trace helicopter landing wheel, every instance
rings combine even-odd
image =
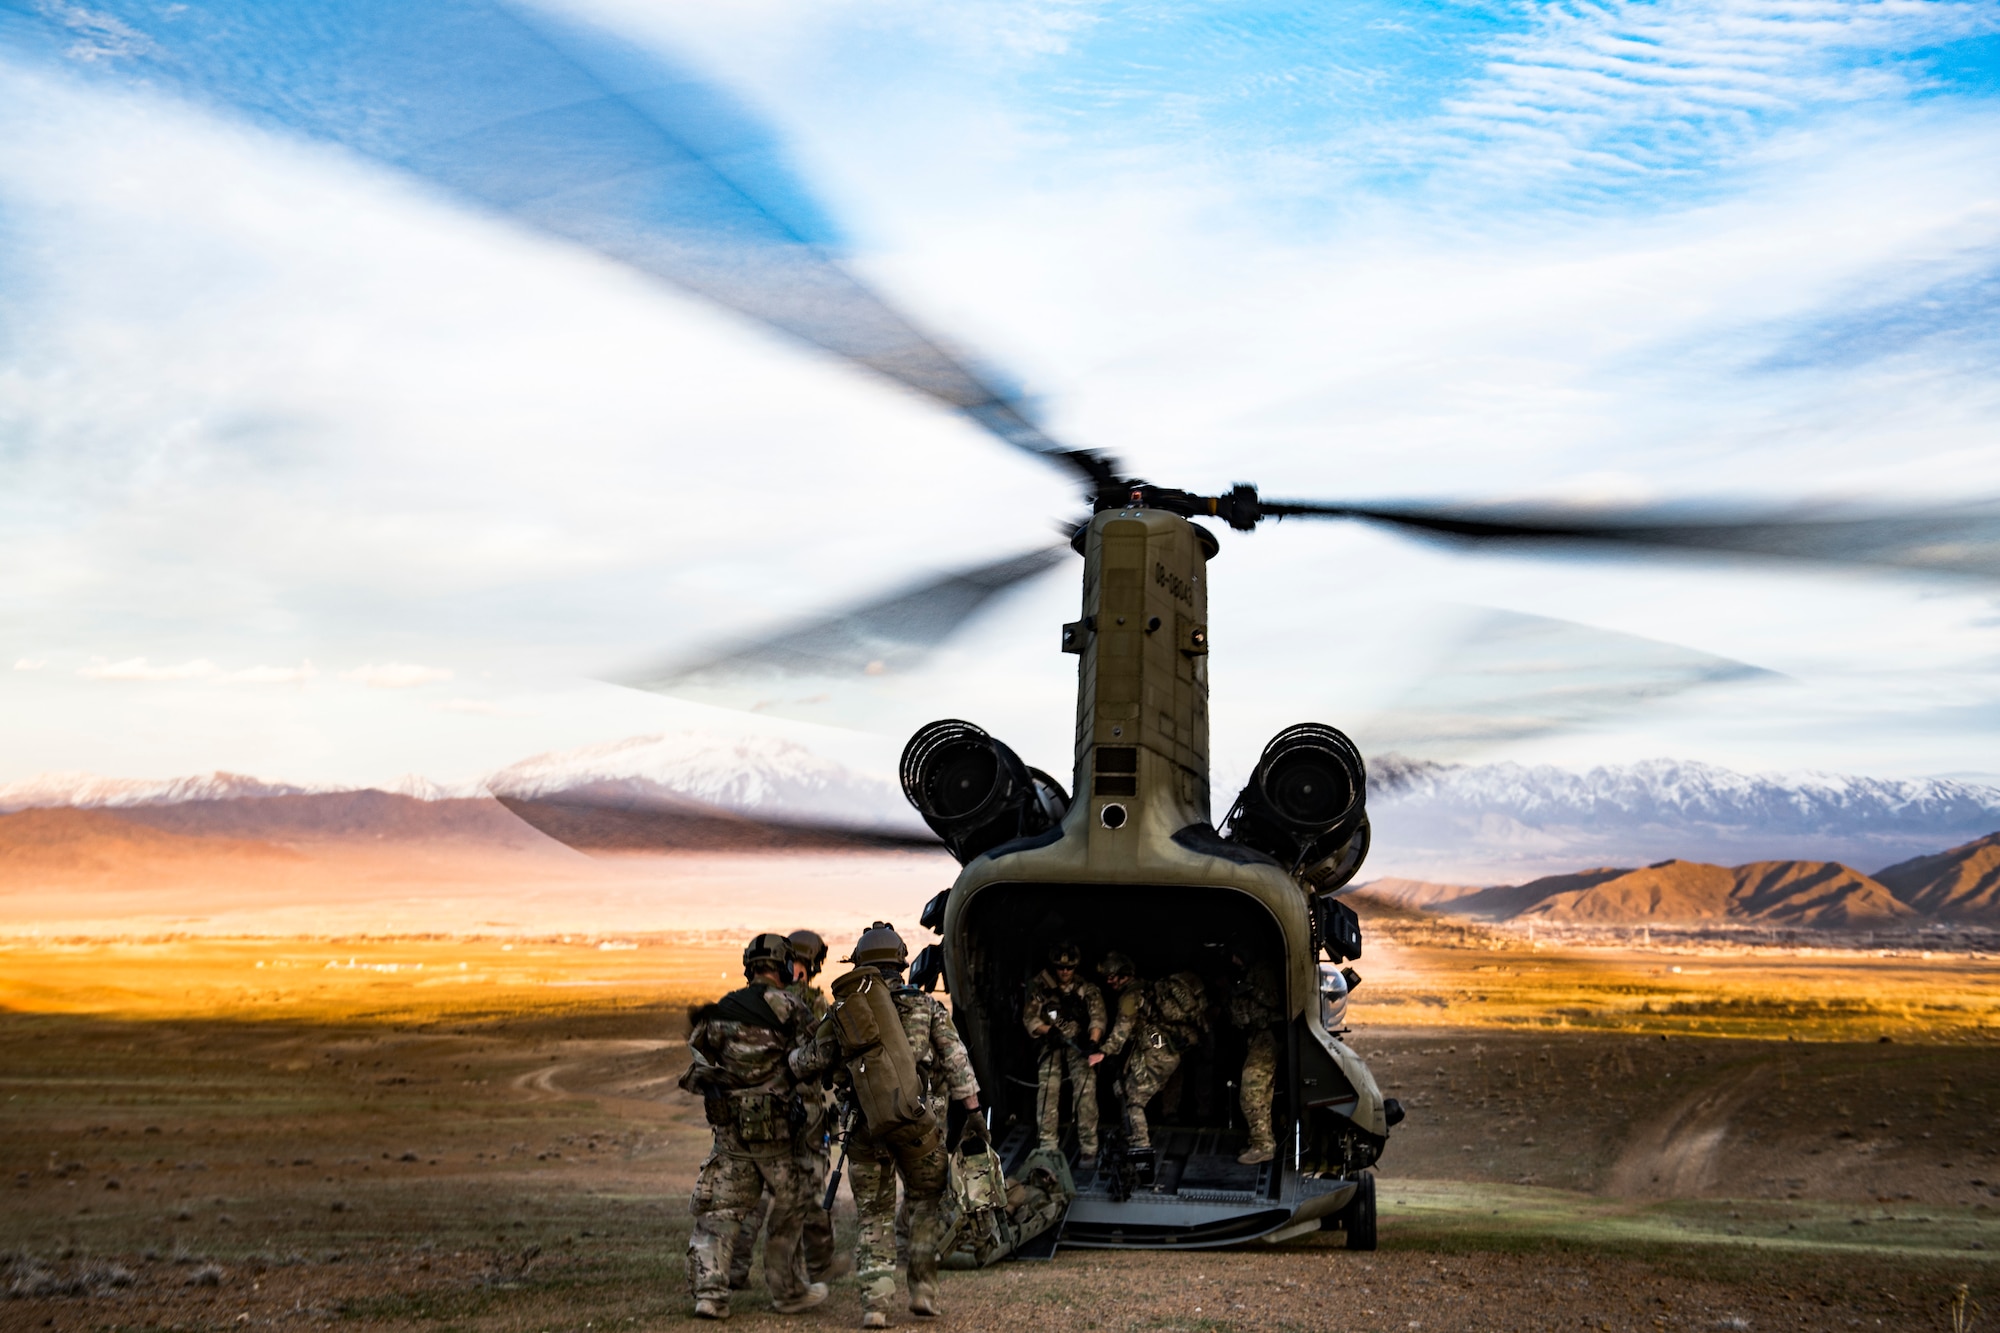
[[[1363,1175],[1354,1197],[1340,1214],[1343,1229],[1346,1235],[1346,1249],[1353,1251],[1374,1251],[1377,1247],[1377,1217],[1375,1180],[1372,1175]]]

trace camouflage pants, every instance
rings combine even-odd
[[[766,1186],[772,1193],[766,1260],[766,1282],[774,1301],[794,1300],[805,1292],[804,1267],[800,1254],[803,1194],[799,1173],[790,1155],[750,1156],[739,1145],[720,1134],[700,1171],[690,1204],[695,1223],[689,1242],[687,1272],[691,1296],[728,1303],[730,1290],[729,1279],[741,1225],[757,1206]]]
[[[1272,1111],[1276,1065],[1276,1046],[1273,1032],[1267,1027],[1248,1033],[1248,1047],[1239,1083],[1240,1104],[1249,1132],[1250,1148],[1258,1150],[1275,1150],[1272,1126]]]
[[[821,1281],[833,1266],[835,1250],[831,1214],[822,1206],[831,1160],[822,1127],[811,1125],[794,1146],[791,1160],[804,1196],[802,1205],[803,1227],[802,1250],[807,1281]],[[771,1194],[762,1193],[739,1229],[730,1269],[731,1289],[747,1288],[757,1235],[764,1224],[771,1205]]]
[[[908,1285],[913,1296],[922,1291],[935,1297],[942,1194],[947,1183],[948,1159],[937,1124],[929,1121],[902,1127],[878,1136],[856,1129],[849,1142],[848,1171],[859,1222],[856,1264],[864,1311],[887,1313],[894,1300],[899,1176],[906,1197],[908,1230]]]
[[[1052,1147],[1059,1146],[1061,1088],[1066,1074],[1071,1086],[1080,1150],[1085,1155],[1095,1155],[1098,1145],[1099,1114],[1097,1104],[1095,1071],[1085,1056],[1066,1046],[1047,1046],[1040,1057],[1037,1109],[1040,1145]]]
[[[1167,1046],[1140,1045],[1130,1056],[1123,1082],[1123,1094],[1129,1146],[1134,1149],[1150,1149],[1150,1134],[1145,1110],[1180,1066],[1181,1054]]]

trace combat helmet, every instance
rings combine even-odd
[[[1131,977],[1136,975],[1135,967],[1128,955],[1118,951],[1111,951],[1106,954],[1098,965],[1097,970],[1100,976],[1107,978],[1115,976]]]
[[[745,979],[750,980],[762,965],[774,969],[789,980],[793,949],[791,943],[786,936],[773,932],[764,932],[754,937],[744,949],[742,956]]]
[[[810,980],[818,974],[828,953],[828,946],[820,935],[810,929],[801,929],[791,933],[788,938],[792,949],[794,961],[804,966],[806,979]]]
[[[907,946],[892,924],[884,921],[876,921],[858,940],[849,961],[856,965],[870,965],[882,970],[899,972],[906,968],[908,960]]]
[[[1081,964],[1082,952],[1076,942],[1065,940],[1052,945],[1048,951],[1047,958],[1049,965],[1056,968],[1076,968]]]

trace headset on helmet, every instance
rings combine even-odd
[[[793,952],[794,960],[805,967],[807,980],[817,975],[828,953],[828,948],[823,938],[815,932],[808,929],[793,931],[788,938]]]
[[[754,937],[743,951],[742,959],[746,980],[752,978],[761,966],[778,971],[788,982],[793,954],[792,944],[785,935],[766,931]]]
[[[1074,968],[1080,965],[1082,954],[1080,947],[1074,941],[1061,941],[1051,946],[1047,955],[1049,964],[1053,967],[1063,967]]]
[[[901,971],[907,966],[908,958],[907,946],[890,922],[878,921],[861,935],[849,960],[856,965],[870,965],[884,970]]]

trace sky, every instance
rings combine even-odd
[[[380,0],[254,6],[0,1],[0,779],[62,770],[151,778],[218,769],[298,782],[466,781],[530,754],[674,729],[782,734],[877,771],[929,717],[971,717],[1045,768],[1066,769],[1075,672],[1056,635],[1078,612],[1073,560],[999,604],[916,673],[863,683],[851,708],[720,709],[609,684],[634,670],[1046,541],[1080,506],[1065,477],[911,391],[468,195],[462,154],[521,88],[439,34],[413,30],[375,71],[317,64],[337,39],[297,15],[366,16]],[[1205,491],[1252,479],[1273,497],[1379,499],[1939,503],[2000,497],[2000,5],[1939,0],[1377,5],[549,1],[524,12],[534,27],[617,51],[619,79],[718,92],[733,110],[703,123],[775,182],[780,224],[836,251],[876,292],[1017,389],[1055,438],[1105,450],[1156,482]],[[1704,561],[1470,555],[1348,525],[1288,522],[1225,538],[1210,581],[1218,786],[1284,724],[1312,717],[1402,746],[1396,724],[1479,673],[1482,626],[1558,625],[1548,644],[1646,645],[1697,687],[1480,742],[1430,739],[1435,756],[1588,765],[1667,755],[1746,768],[2000,777],[2000,588],[1962,577]],[[515,139],[499,160],[561,163],[564,141]],[[195,41],[196,20],[243,26],[239,47]],[[368,97],[368,77],[402,79],[403,100]]]

